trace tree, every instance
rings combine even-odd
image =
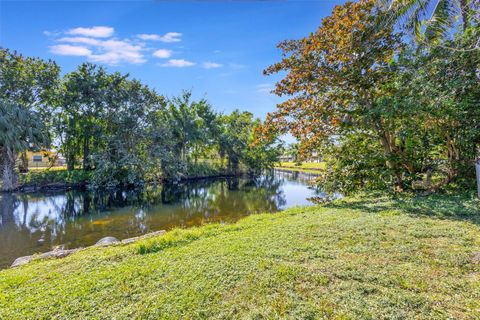
[[[40,147],[45,145],[49,138],[45,134],[45,127],[39,114],[11,101],[4,99],[0,99],[0,161],[2,169],[2,179],[3,183],[2,188],[5,191],[10,191],[14,189],[17,181],[17,175],[15,171],[15,164],[17,159],[18,153],[32,147]]]
[[[254,118],[252,113],[248,112],[242,112],[235,110],[229,115],[224,115],[220,121],[222,128],[222,132],[219,138],[219,153],[228,157],[228,169],[232,172],[238,172],[239,168],[242,163],[247,167],[250,173],[259,173],[262,169],[271,168],[278,159],[280,152],[279,146],[273,141],[265,141],[261,143],[254,143],[256,130],[261,124],[260,120]]]
[[[439,44],[448,39],[452,33],[452,29],[460,24],[463,32],[473,28],[477,27],[480,22],[480,3],[475,0],[461,0],[457,1],[449,0],[409,0],[405,1],[395,0],[383,0],[379,2],[383,11],[388,14],[384,16],[387,20],[402,22],[407,29],[413,31],[418,41],[430,44]],[[462,48],[468,50],[480,48],[480,41],[475,41],[470,48]],[[477,37],[479,34],[478,29],[476,31]]]
[[[168,111],[163,106],[153,110],[148,116],[148,120],[149,126],[147,130],[148,147],[147,148],[151,166],[149,174],[149,179],[156,181],[163,179],[170,180],[176,180],[186,169],[185,163],[179,161],[177,145],[170,122]]]
[[[354,3],[349,2],[342,6],[335,7],[331,16],[324,19],[321,27],[307,38],[282,42],[279,46],[284,52],[283,60],[268,68],[264,73],[269,74],[287,70],[287,76],[277,84],[275,91],[278,95],[292,95],[293,97],[278,105],[278,111],[268,115],[262,135],[267,139],[277,133],[288,131],[301,142],[300,153],[307,153],[326,145],[331,144],[336,137],[350,133],[368,130],[380,140],[383,147],[386,165],[395,177],[397,187],[401,188],[403,183],[400,168],[401,148],[395,138],[394,124],[390,122],[386,116],[379,111],[377,101],[386,93],[383,84],[390,82],[392,75],[389,64],[401,46],[400,35],[393,33],[393,25],[385,25],[381,28],[376,28],[383,16],[377,9],[374,1],[367,0]]]
[[[471,174],[464,173],[463,167],[472,161],[472,153],[478,145],[478,103],[479,85],[478,76],[479,54],[472,50],[461,50],[447,54],[448,46],[469,48],[475,40],[474,33],[463,33],[446,42],[447,46],[427,47],[408,45],[402,42],[402,35],[394,32],[394,22],[387,19],[388,14],[376,7],[375,2],[366,0],[337,6],[330,17],[325,18],[317,31],[305,39],[283,42],[280,46],[284,52],[284,59],[266,70],[267,74],[283,71],[288,71],[286,77],[276,85],[276,94],[293,96],[278,106],[278,111],[269,115],[261,134],[265,140],[279,132],[289,131],[300,140],[302,153],[320,150],[328,165],[323,178],[324,185],[350,192],[360,188],[393,188],[398,191],[408,188],[420,188],[434,191],[459,178],[470,178]]]
[[[190,159],[190,155],[194,157],[195,162],[205,149],[206,150],[213,142],[213,138],[216,133],[216,120],[217,116],[205,99],[197,101],[192,101],[191,97],[192,93],[189,91],[184,91],[180,96],[172,98],[168,104],[168,112],[170,125],[174,138],[177,143],[178,152],[182,161],[187,163]]]
[[[478,107],[478,96],[480,96],[480,77],[478,73],[480,64],[480,51],[466,50],[477,40],[472,34],[459,32],[452,39],[445,42],[445,46],[426,47],[422,46],[409,50],[403,58],[398,61],[401,77],[397,83],[400,89],[396,101],[403,101],[404,109],[409,110],[418,117],[417,122],[421,131],[426,131],[431,138],[428,149],[432,156],[424,162],[428,164],[429,172],[434,171],[440,172],[443,177],[435,184],[428,185],[430,189],[434,190],[456,179],[472,181],[473,173],[472,167],[477,156],[476,152],[480,147],[480,111]],[[466,49],[452,51],[451,47]],[[408,101],[414,108],[408,108]],[[412,105],[411,101],[417,102]]]
[[[117,74],[111,76],[107,74],[105,69],[89,63],[83,63],[77,70],[66,75],[63,80],[61,94],[58,104],[60,112],[59,112],[56,124],[57,132],[61,140],[61,149],[66,158],[68,170],[73,170],[75,164],[76,158],[82,156],[82,166],[85,171],[91,170],[94,166],[91,156],[101,142],[98,138],[102,135],[102,121],[104,112],[113,97],[108,95],[114,91],[118,83],[122,81],[123,77]]]
[[[39,117],[38,120],[44,124],[44,129],[48,132],[51,120],[53,101],[55,98],[55,93],[58,86],[60,69],[56,63],[50,60],[46,61],[37,58],[25,57],[19,54],[0,47],[0,98],[22,106],[30,112],[34,112]],[[24,171],[28,170],[28,163],[25,152],[26,150],[20,150],[21,156],[20,170]]]
[[[159,147],[153,144],[152,133],[153,127],[160,126],[160,122],[151,122],[156,120],[152,114],[166,111],[164,99],[154,91],[135,80],[129,80],[116,74],[108,76],[113,78],[118,77],[111,82],[117,84],[106,93],[108,102],[102,112],[102,130],[99,138],[102,142],[98,148],[91,153],[95,164],[94,181],[99,186],[136,185],[144,183],[148,174],[158,168],[157,153],[153,152]]]
[[[410,0],[406,1],[390,0],[380,1],[383,5],[383,10],[388,13],[388,18],[397,21],[405,20],[405,28],[414,32],[417,41],[424,45],[432,47],[432,51],[438,51],[438,47],[444,49],[446,55],[455,54],[459,51],[467,53],[475,53],[480,51],[480,2],[476,0],[462,0],[458,1],[446,0]],[[474,60],[467,60],[467,64],[465,70],[470,73],[477,74],[478,66]],[[454,31],[460,23],[461,27],[460,36],[468,40],[466,41],[451,41],[452,34],[458,34]],[[480,147],[476,146],[478,150],[477,155],[476,162],[480,164]],[[480,191],[480,177],[477,180],[477,186]],[[480,81],[478,75],[476,81]]]

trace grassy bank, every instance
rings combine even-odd
[[[275,167],[275,168],[292,170],[292,171],[296,171],[310,173],[318,173],[325,169],[325,163],[323,162],[316,163],[312,162],[299,163],[291,162],[279,162]]]
[[[291,209],[277,214],[253,215],[233,225],[212,225],[186,230],[174,230],[163,236],[124,246],[89,249],[60,260],[40,261],[19,268],[0,271],[0,319],[41,318],[192,319],[228,318],[255,319],[275,318],[310,319],[326,318],[343,319],[415,318],[420,319],[472,319],[480,317],[480,263],[475,256],[480,250],[480,202],[468,196],[437,196],[426,198],[395,200],[385,198],[349,199],[321,206]]]

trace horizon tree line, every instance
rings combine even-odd
[[[236,110],[229,114],[217,113],[206,99],[194,100],[190,91],[184,91],[178,96],[168,99],[139,81],[119,72],[109,73],[104,67],[89,63],[83,63],[74,71],[60,77],[60,68],[54,61],[22,56],[16,52],[0,48],[0,160],[4,190],[13,190],[16,185],[18,173],[27,171],[26,151],[54,147],[65,157],[68,172],[79,169],[90,173],[92,185],[101,186],[139,185],[149,181],[173,180],[190,175],[232,174],[242,170],[253,174],[272,166],[280,153],[279,141],[253,145],[255,128],[261,125],[261,121],[248,112]]]

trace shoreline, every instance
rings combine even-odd
[[[5,193],[20,193],[25,194],[39,192],[79,190],[97,189],[101,190],[112,189],[106,187],[94,188],[89,182],[85,181],[83,182],[78,182],[74,183],[64,182],[40,183],[32,184],[23,184],[10,191],[0,191],[0,194]],[[211,175],[189,176],[183,177],[177,180],[169,180],[163,179],[156,182],[147,182],[142,185],[159,185],[169,183],[174,183],[208,179],[239,177],[246,176],[248,173],[243,172],[235,174],[219,174]],[[112,188],[135,188],[131,185],[129,186],[117,186]]]

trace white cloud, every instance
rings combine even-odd
[[[182,33],[174,32],[169,32],[163,35],[153,34],[140,34],[136,36],[141,39],[147,41],[159,41],[169,43],[176,42],[180,42],[181,40]]]
[[[223,65],[218,63],[212,62],[205,62],[202,64],[203,68],[208,69],[219,68],[223,66]]]
[[[167,63],[159,64],[159,66],[164,67],[178,67],[180,68],[194,66],[196,63],[182,59],[170,59]]]
[[[229,64],[230,68],[231,68],[235,70],[245,69],[248,66],[241,64],[235,63],[231,63]]]
[[[155,50],[147,47],[146,40],[152,40],[166,42],[180,42],[182,34],[177,32],[169,32],[163,35],[149,34],[142,34],[129,38],[121,39],[113,37],[114,32],[114,28],[106,26],[94,26],[92,27],[80,27],[61,32],[55,33],[47,31],[43,33],[51,38],[58,43],[50,47],[50,51],[54,54],[76,56],[84,56],[90,61],[116,65],[122,63],[141,63],[146,62],[145,53],[147,51],[153,52],[153,56],[166,59],[171,57],[173,53],[170,49],[159,49]],[[195,65],[196,63],[182,59],[173,59],[161,66],[182,67],[187,67]],[[215,67],[213,64],[207,67]]]
[[[268,83],[263,83],[265,84],[260,84],[256,86],[257,92],[268,93],[270,93],[274,88],[272,84]]]
[[[96,46],[101,44],[102,42],[102,40],[94,39],[95,38],[81,37],[65,37],[57,40],[59,42],[78,43],[86,44],[88,45],[92,45]]]
[[[158,58],[167,58],[171,57],[172,53],[172,51],[167,49],[158,49],[153,53],[153,57],[154,56]]]
[[[180,36],[181,38],[182,34],[177,32],[169,32],[162,36],[160,40],[160,41],[165,42],[179,42],[181,41]]]
[[[80,27],[68,30],[66,34],[74,35],[78,35],[91,37],[100,38],[106,38],[112,36],[114,32],[114,28],[105,26],[93,26],[95,27],[88,28]]]
[[[49,31],[43,31],[43,34],[49,37],[58,36],[60,34],[62,33],[58,32],[54,31],[55,32]]]
[[[160,37],[159,35],[155,34],[140,34],[136,36],[142,40],[149,41],[149,40],[154,41],[159,41]]]
[[[89,56],[91,60],[97,62],[102,62],[110,64],[117,64],[121,62],[138,63],[142,63],[146,61],[142,53],[143,47],[142,45],[133,45],[125,40],[119,40],[113,39],[109,40],[103,41],[98,45],[100,53]]]
[[[76,51],[72,49],[68,50],[69,47],[82,48],[89,51],[81,56],[86,56],[90,61],[106,63],[114,65],[122,62],[135,63],[142,63],[146,61],[142,52],[144,49],[142,44],[132,44],[127,40],[109,39],[103,40],[86,37],[65,37],[57,40],[59,42],[78,44],[86,45],[84,47],[80,46],[74,46],[67,44],[62,44],[53,47],[60,47],[61,52],[66,52],[62,55],[79,55],[81,54],[75,54]],[[59,50],[51,51],[58,54]],[[63,49],[63,51],[61,47],[67,47]]]
[[[73,56],[90,56],[92,52],[88,48],[81,46],[66,45],[62,44],[64,45],[58,45],[52,46],[50,47],[50,51],[55,54]]]

